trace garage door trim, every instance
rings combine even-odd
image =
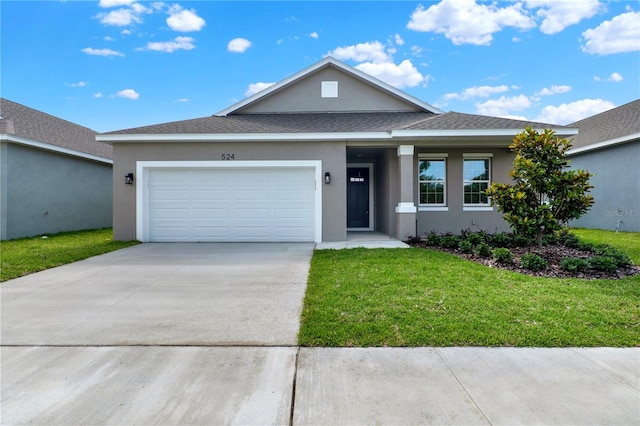
[[[271,161],[230,161],[136,161],[136,238],[140,241],[149,242],[148,215],[149,204],[147,186],[148,188],[149,171],[155,169],[234,169],[272,169],[295,168],[305,168],[313,170],[315,178],[314,209],[315,222],[314,227],[314,242],[318,243],[322,241],[322,160],[293,160]]]

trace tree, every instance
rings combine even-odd
[[[570,162],[565,157],[571,141],[557,137],[552,130],[546,129],[539,133],[531,127],[527,127],[524,131],[516,136],[510,148],[516,155],[513,168],[510,172],[514,184],[493,183],[486,192],[493,204],[497,205],[500,212],[504,213],[504,218],[510,225],[515,234],[537,239],[538,248],[542,248],[543,237],[560,229],[569,221],[578,218],[587,212],[593,204],[593,197],[587,193],[594,187],[589,184],[590,173],[582,170],[566,170]]]

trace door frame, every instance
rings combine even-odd
[[[347,228],[348,232],[356,231],[357,232],[361,232],[374,231],[374,208],[375,204],[374,195],[374,165],[373,163],[347,163],[347,169],[354,168],[365,168],[369,169],[369,227],[351,228]],[[348,213],[348,204],[345,209]],[[345,185],[348,185],[348,182],[345,182]],[[345,186],[345,195],[347,190]]]
[[[306,160],[258,161],[250,160],[248,161],[136,161],[136,170],[136,239],[142,242],[148,242],[149,238],[148,219],[149,212],[148,183],[150,170],[175,168],[184,169],[235,169],[252,168],[256,169],[275,168],[306,168],[314,171],[315,179],[314,214],[314,243],[322,242],[322,164],[322,160]]]

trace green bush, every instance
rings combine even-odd
[[[598,245],[595,252],[601,256],[609,257],[615,260],[617,267],[625,268],[633,265],[631,258],[625,253],[614,247],[607,245]]]
[[[428,246],[438,247],[441,246],[442,239],[441,236],[434,231],[431,231],[427,236],[425,241]]]
[[[503,232],[504,233],[499,233],[491,235],[488,242],[492,247],[496,248],[500,248],[509,247],[512,241],[511,235]]]
[[[463,253],[467,253],[468,254],[473,252],[473,248],[474,248],[473,244],[468,240],[463,240],[459,242],[458,246],[459,250]]]
[[[457,248],[459,243],[460,239],[457,235],[447,234],[441,237],[441,246],[446,249],[453,249]]]
[[[491,248],[487,243],[483,242],[482,242],[475,247],[475,252],[478,256],[486,258],[490,257],[492,253]]]
[[[467,235],[466,240],[474,246],[476,246],[481,243],[485,242],[487,237],[486,233],[482,232],[476,232],[478,233],[474,233]]]
[[[493,258],[499,263],[505,264],[509,264],[513,263],[513,255],[511,251],[506,248],[497,248],[493,250]]]
[[[580,244],[580,240],[576,235],[569,232],[565,230],[560,233],[559,238],[559,243],[566,247],[573,248],[578,248]]]
[[[595,245],[591,243],[587,242],[580,241],[577,248],[580,250],[591,252],[594,252],[595,250]]]
[[[420,244],[422,241],[421,237],[420,237],[416,235],[409,235],[404,242],[410,245]]]
[[[589,259],[589,265],[591,269],[600,271],[609,272],[613,272],[616,270],[617,266],[616,260],[614,258],[607,256],[595,256]]]
[[[549,233],[551,234],[546,234],[543,238],[543,244],[546,245],[554,245],[559,243],[559,236],[554,233]]]
[[[519,235],[514,235],[513,238],[513,245],[517,247],[527,247],[531,246],[535,244],[534,240],[525,236]]]
[[[564,257],[561,262],[561,268],[569,272],[581,272],[586,271],[589,267],[589,263],[587,260],[573,257]]]
[[[536,272],[541,271],[547,268],[548,264],[545,259],[544,259],[538,255],[530,253],[524,253],[521,258],[521,263],[523,268]]]

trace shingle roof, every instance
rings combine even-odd
[[[0,97],[0,133],[48,144],[104,158],[112,159],[113,155],[111,146],[95,140],[96,132],[90,129],[50,115]]]
[[[204,134],[257,133],[316,133],[339,132],[389,132],[393,130],[422,130],[493,129],[522,129],[529,125],[536,127],[564,127],[546,124],[493,117],[456,113],[435,114],[428,112],[384,112],[380,113],[312,113],[290,114],[241,114],[225,116],[213,116],[109,132],[104,135],[133,134]]]
[[[640,132],[640,99],[639,99],[621,106],[571,124],[570,126],[579,128],[579,133],[574,139],[572,145],[574,149],[584,147],[601,142],[607,141],[620,138]]]

